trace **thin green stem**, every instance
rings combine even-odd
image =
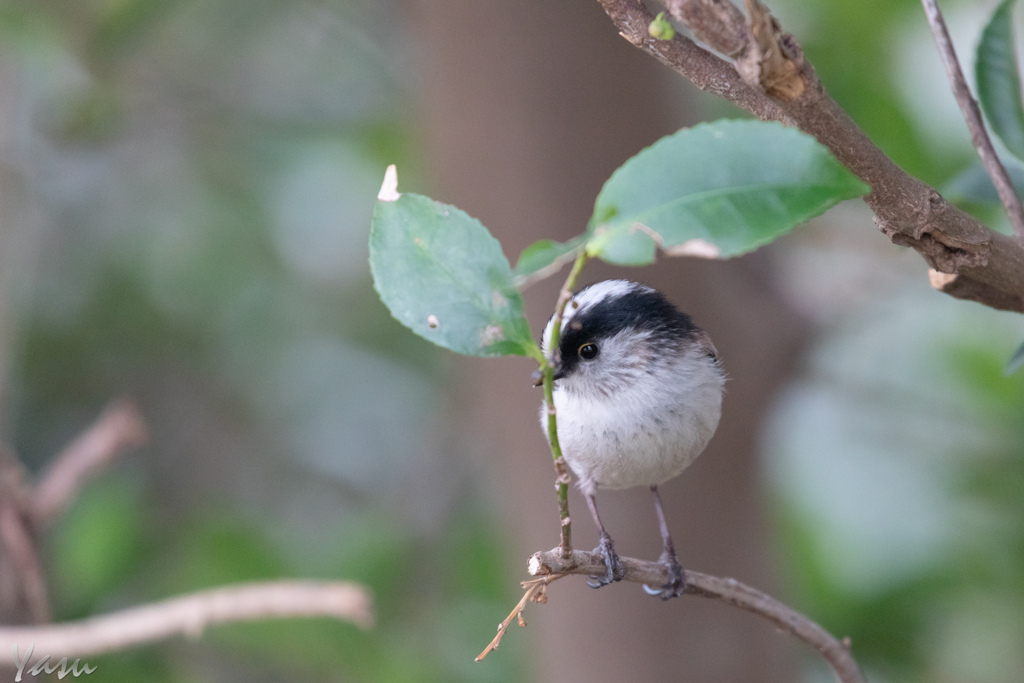
[[[547,354],[540,366],[543,382],[545,406],[548,417],[548,437],[556,472],[556,488],[560,519],[560,551],[563,558],[572,557],[571,530],[571,521],[568,505],[568,487],[570,476],[559,442],[557,428],[557,418],[553,395],[554,368],[552,363],[561,335],[561,327],[565,309],[572,297],[572,291],[579,275],[588,258],[587,250],[581,249],[559,294],[554,313],[551,335],[547,347]]]

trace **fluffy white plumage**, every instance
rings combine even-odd
[[[623,280],[600,282],[579,292],[566,308],[562,324],[563,337],[553,360],[560,376],[554,388],[559,440],[564,456],[584,493],[592,495],[597,488],[617,489],[660,484],[678,475],[702,452],[716,430],[720,416],[724,379],[709,337],[651,288]],[[587,343],[596,343],[600,352],[595,359],[569,358]],[[550,346],[553,318],[547,325],[541,342],[545,350]],[[547,415],[542,406],[541,422],[546,431]]]

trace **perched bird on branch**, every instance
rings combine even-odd
[[[596,490],[646,486],[651,489],[663,542],[662,562],[673,578],[661,588],[644,588],[665,600],[681,594],[685,581],[663,513],[658,486],[681,473],[704,449],[718,426],[725,378],[715,348],[706,332],[653,288],[621,279],[596,283],[578,292],[565,307],[557,349],[550,351],[555,316],[548,322],[541,344],[554,367],[554,392],[558,438],[565,461],[575,474],[601,536],[597,551],[605,558],[606,574],[592,577],[589,584],[596,588],[621,579],[623,574],[614,545],[599,516],[596,505]],[[541,423],[546,427],[548,415],[542,406]]]

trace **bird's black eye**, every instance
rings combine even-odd
[[[593,343],[587,343],[578,348],[579,357],[586,361],[592,360],[597,357],[599,353],[599,349],[597,345]]]

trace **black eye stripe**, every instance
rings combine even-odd
[[[599,345],[623,331],[630,330],[637,334],[644,334],[647,344],[674,350],[681,341],[691,336],[697,329],[688,316],[679,311],[658,292],[645,289],[632,289],[624,294],[605,297],[583,305],[571,313],[571,318],[563,328],[558,352],[564,376],[571,376],[577,365],[589,361],[580,354],[580,349],[587,344]]]
[[[632,291],[620,296],[606,298],[582,307],[574,313],[571,320],[564,330],[560,344],[564,353],[572,354],[584,344],[611,337],[624,329],[632,328],[640,332],[650,332],[655,339],[661,337],[675,339],[688,336],[695,328],[689,317],[679,311],[658,292],[652,291]]]

